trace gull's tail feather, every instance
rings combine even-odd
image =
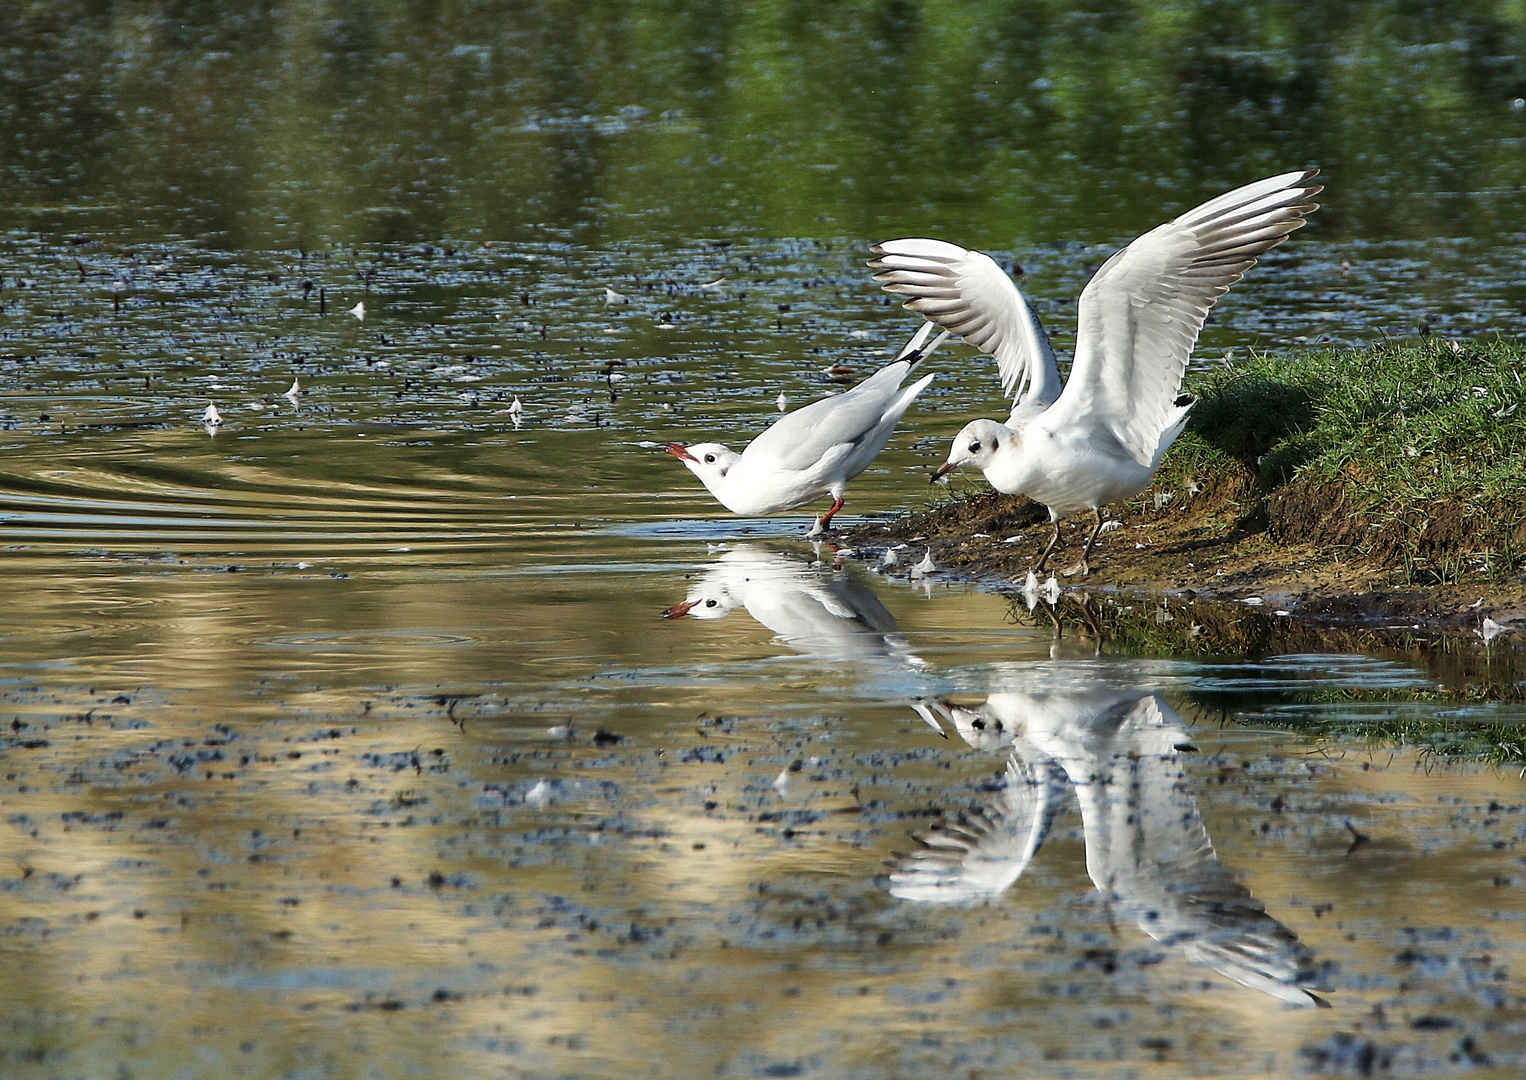
[[[895,356],[894,361],[905,361],[909,364],[908,371],[915,369],[917,365],[928,358],[950,335],[950,331],[944,330],[929,344],[927,340],[936,326],[933,322],[925,321]]]

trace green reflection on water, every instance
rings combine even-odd
[[[36,4],[8,10],[6,78],[0,84],[1,203],[0,224],[93,229],[124,215],[139,236],[202,235],[235,249],[467,238],[521,239],[574,232],[582,239],[664,235],[812,236],[942,230],[985,245],[1069,235],[1088,228],[1120,236],[1154,221],[1163,196],[1184,207],[1235,182],[1305,164],[1320,164],[1346,196],[1317,223],[1337,236],[1481,235],[1520,220],[1519,141],[1526,133],[1526,17],[1517,6],[1479,1],[1419,9],[1403,3],[971,3],[887,1],[815,6],[790,3],[276,3],[237,13],[214,4]]]

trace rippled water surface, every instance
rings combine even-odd
[[[990,250],[1014,267],[1063,348],[1078,290],[1116,245],[1225,187],[1285,168],[1323,167],[1327,205],[1216,308],[1197,357],[1413,336],[1519,335],[1526,313],[1519,156],[1526,123],[1522,20],[1507,6],[1160,4],[457,4],[19,5],[0,20],[0,758],[0,1075],[7,1077],[531,1077],[1519,1075],[1526,1062],[1526,823],[1518,771],[1454,759],[1431,744],[1353,735],[1386,723],[1513,732],[1523,717],[1508,636],[1481,656],[1409,642],[1202,661],[1139,655],[1052,628],[999,591],[936,575],[917,583],[803,541],[808,513],[766,521],[726,516],[673,459],[640,443],[705,436],[743,442],[779,414],[873,371],[915,327],[866,277],[867,244],[894,234],[933,234]],[[950,348],[887,451],[850,489],[847,516],[918,509],[952,430],[997,405],[994,375],[968,350]],[[1458,652],[1487,694],[1455,695]]]

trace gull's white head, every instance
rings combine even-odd
[[[983,750],[994,750],[1010,745],[1018,735],[1016,726],[1003,719],[997,711],[985,708],[969,709],[945,701],[943,705],[961,738],[972,747]]]
[[[966,466],[973,466],[983,471],[988,468],[999,448],[1015,437],[1014,431],[995,421],[981,418],[966,425],[954,440],[947,461],[934,472],[932,480],[937,481],[954,469]]]
[[[740,455],[720,443],[703,443],[688,445],[670,443],[662,445],[668,453],[678,458],[714,493]]]
[[[723,584],[703,584],[690,593],[686,600],[667,609],[662,614],[663,619],[673,619],[687,616],[699,619],[715,619],[723,617],[742,604]]]

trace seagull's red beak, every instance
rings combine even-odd
[[[690,461],[696,461],[699,459],[694,458],[683,444],[673,443],[662,444],[667,453],[677,458]]]
[[[672,606],[664,610],[661,614],[662,619],[672,619],[681,618],[687,615],[690,610],[698,603],[698,600],[687,600],[678,604]]]
[[[937,468],[930,478],[930,483],[936,483],[957,467],[953,462],[946,462]]]

